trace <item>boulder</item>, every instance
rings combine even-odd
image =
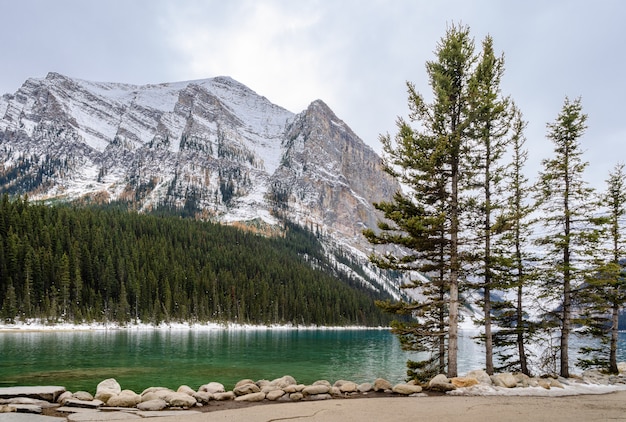
[[[315,381],[312,385],[316,386],[319,385],[324,385],[329,387],[330,388],[332,386],[329,381],[325,380],[317,380],[319,381]]]
[[[66,399],[64,406],[69,407],[75,408],[92,409],[97,409],[103,405],[104,403],[100,400],[95,399],[90,401],[74,399]]]
[[[525,388],[530,386],[530,378],[528,375],[521,373],[515,373],[514,376],[517,382],[518,386],[520,386]]]
[[[245,379],[241,380],[235,384],[235,388],[248,384],[254,384],[256,385],[255,381],[254,381],[250,379]]]
[[[422,387],[418,385],[400,383],[393,386],[392,391],[397,394],[408,395],[414,394],[423,392],[422,391]]]
[[[216,401],[223,401],[234,400],[236,396],[235,395],[232,391],[228,391],[230,392],[226,392],[214,393],[213,396]]]
[[[248,383],[246,384],[239,384],[233,389],[233,393],[237,396],[242,396],[254,393],[258,393],[262,391],[261,390],[255,383]]]
[[[297,385],[288,385],[290,386],[283,387],[282,390],[289,394],[293,393],[298,392]]]
[[[362,393],[366,393],[372,391],[373,387],[372,384],[368,383],[362,383],[357,386],[357,390]]]
[[[490,377],[494,386],[506,388],[513,388],[517,387],[517,380],[513,374],[509,373],[499,373],[501,374],[496,374]]]
[[[374,383],[373,387],[374,391],[379,391],[392,390],[392,386],[390,382],[382,378],[377,378],[374,382]]]
[[[181,385],[177,390],[178,393],[184,393],[189,395],[192,396],[197,392],[189,387],[190,386],[185,385]]]
[[[308,396],[320,394],[325,394],[329,392],[331,387],[329,385],[321,384],[314,385],[316,384],[309,386],[305,387],[303,391],[301,392],[306,396]]]
[[[452,385],[453,385],[457,388],[461,388],[470,387],[479,384],[479,382],[476,378],[472,377],[455,377],[450,380]]]
[[[297,392],[289,395],[290,400],[293,401],[301,401],[304,397],[303,393]]]
[[[197,402],[195,398],[185,393],[176,392],[169,395],[167,399],[167,403],[172,407],[180,407],[187,408],[195,406]]]
[[[262,401],[265,399],[266,395],[265,393],[259,391],[259,392],[250,393],[245,395],[241,395],[235,398],[235,401],[258,402]]]
[[[213,399],[213,394],[204,391],[200,391],[193,394],[192,397],[194,397],[198,403],[206,404],[210,402],[209,401]]]
[[[130,390],[123,390],[122,392],[109,398],[106,403],[108,407],[134,407],[138,404],[141,403],[142,397],[138,394]]]
[[[275,401],[279,399],[287,393],[281,389],[278,389],[267,392],[266,396],[267,400],[271,401]]]
[[[551,387],[559,388],[563,389],[565,388],[563,384],[558,380],[553,378],[549,378],[550,383]]]
[[[551,384],[550,380],[542,378],[541,378],[537,380],[538,387],[539,386],[545,389],[551,389]]]
[[[155,399],[151,400],[140,402],[142,403],[137,404],[137,408],[142,411],[159,411],[165,409],[167,406],[167,402],[164,400],[160,399]]]
[[[352,393],[357,391],[357,384],[353,382],[345,382],[340,385],[339,388],[342,393]]]
[[[455,390],[456,388],[444,374],[439,374],[429,381],[428,385],[428,389],[434,391],[445,392]]]
[[[217,393],[222,393],[226,391],[224,385],[220,383],[216,382],[211,382],[209,383],[204,385],[199,388],[199,391],[202,391],[207,392],[212,394]]]
[[[619,362],[617,365],[619,373],[621,374],[626,373],[626,362]]]
[[[285,376],[273,380],[270,384],[282,389],[283,388],[289,386],[293,386],[297,385],[297,381],[292,376],[286,375]]]
[[[0,387],[0,399],[4,398],[23,397],[33,398],[50,402],[56,402],[59,396],[66,391],[65,387],[57,386],[34,386],[30,387]]]
[[[141,394],[142,396],[148,393],[160,391],[163,390],[165,390],[174,391],[166,387],[148,387],[150,388],[146,388]]]
[[[58,403],[63,405],[64,404],[66,400],[74,398],[71,392],[67,391],[66,391],[59,395],[56,401]]]
[[[89,392],[83,391],[78,391],[74,393],[73,392],[72,397],[75,399],[83,401],[90,401],[94,400],[94,398]]]
[[[122,390],[120,385],[114,378],[110,378],[100,382],[97,386],[96,391],[97,395],[98,391],[105,390],[110,390],[116,394],[120,394]]]
[[[466,378],[473,378],[477,379],[480,384],[491,385],[492,383],[490,376],[488,375],[486,371],[482,370],[474,370],[472,371],[471,371],[466,374]]]

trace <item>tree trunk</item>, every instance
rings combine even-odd
[[[448,355],[448,377],[452,378],[458,376],[457,362],[458,342],[459,295],[459,288],[458,284],[459,272],[458,240],[459,222],[459,204],[458,199],[459,169],[459,161],[457,153],[453,151],[453,156],[451,162],[451,190],[450,213],[451,217],[450,228],[450,293],[449,316],[449,332]]]
[[[523,310],[522,306],[523,292],[522,284],[520,283],[517,290],[517,335],[517,342],[520,365],[521,372],[526,375],[530,376],[530,371],[529,373],[527,358],[525,350],[524,337],[525,330],[523,318]]]
[[[612,314],[611,337],[610,344],[609,367],[609,372],[613,374],[618,374],[619,372],[617,365],[617,346],[619,330],[619,305],[615,303],[612,308]]]

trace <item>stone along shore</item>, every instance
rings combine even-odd
[[[48,386],[40,387],[14,387],[0,388],[0,412],[18,412],[31,414],[29,420],[54,421],[91,421],[141,418],[167,415],[172,412],[177,415],[210,411],[209,404],[213,402],[231,402],[233,407],[238,402],[292,402],[387,395],[392,396],[420,396],[428,393],[463,392],[471,394],[471,389],[484,387],[500,389],[530,388],[534,387],[546,390],[557,388],[564,389],[576,385],[626,385],[626,364],[621,364],[622,373],[613,376],[605,375],[596,370],[586,371],[580,376],[567,379],[556,377],[539,377],[533,378],[520,374],[505,373],[489,376],[483,371],[471,371],[464,377],[448,378],[444,375],[438,375],[423,386],[412,382],[393,385],[387,380],[379,378],[372,383],[358,384],[352,381],[340,380],[332,384],[323,379],[310,385],[299,384],[293,377],[287,375],[272,381],[266,380],[254,381],[250,379],[240,380],[230,392],[221,383],[211,382],[200,387],[197,391],[184,384],[175,391],[161,386],[148,388],[140,394],[130,390],[123,390],[115,379],[107,379],[98,384],[94,395],[85,391],[69,392],[63,387]],[[35,415],[54,415],[58,417]]]

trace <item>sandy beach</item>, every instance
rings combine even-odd
[[[185,422],[212,422],[216,421],[243,422],[304,421],[308,422],[337,421],[385,421],[396,422],[435,421],[439,422],[450,421],[477,422],[500,421],[514,422],[519,421],[548,421],[552,422],[595,421],[626,421],[626,390],[613,393],[597,395],[582,395],[559,397],[507,396],[450,396],[365,398],[256,405],[243,408],[209,412],[185,417]],[[159,422],[173,422],[181,420],[176,417],[158,418]]]

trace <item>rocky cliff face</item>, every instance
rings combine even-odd
[[[364,228],[374,226],[378,217],[371,202],[388,199],[400,186],[382,170],[380,158],[321,101],[315,101],[304,111],[296,115],[274,104],[231,78],[223,77],[194,81],[141,86],[83,81],[50,72],[44,79],[28,79],[15,94],[2,96],[0,105],[0,192],[27,194],[34,199],[124,201],[141,211],[163,206],[173,207],[198,216],[228,223],[247,222],[268,226],[277,225],[280,217],[320,230],[333,241],[364,256],[370,248],[361,233]]]

